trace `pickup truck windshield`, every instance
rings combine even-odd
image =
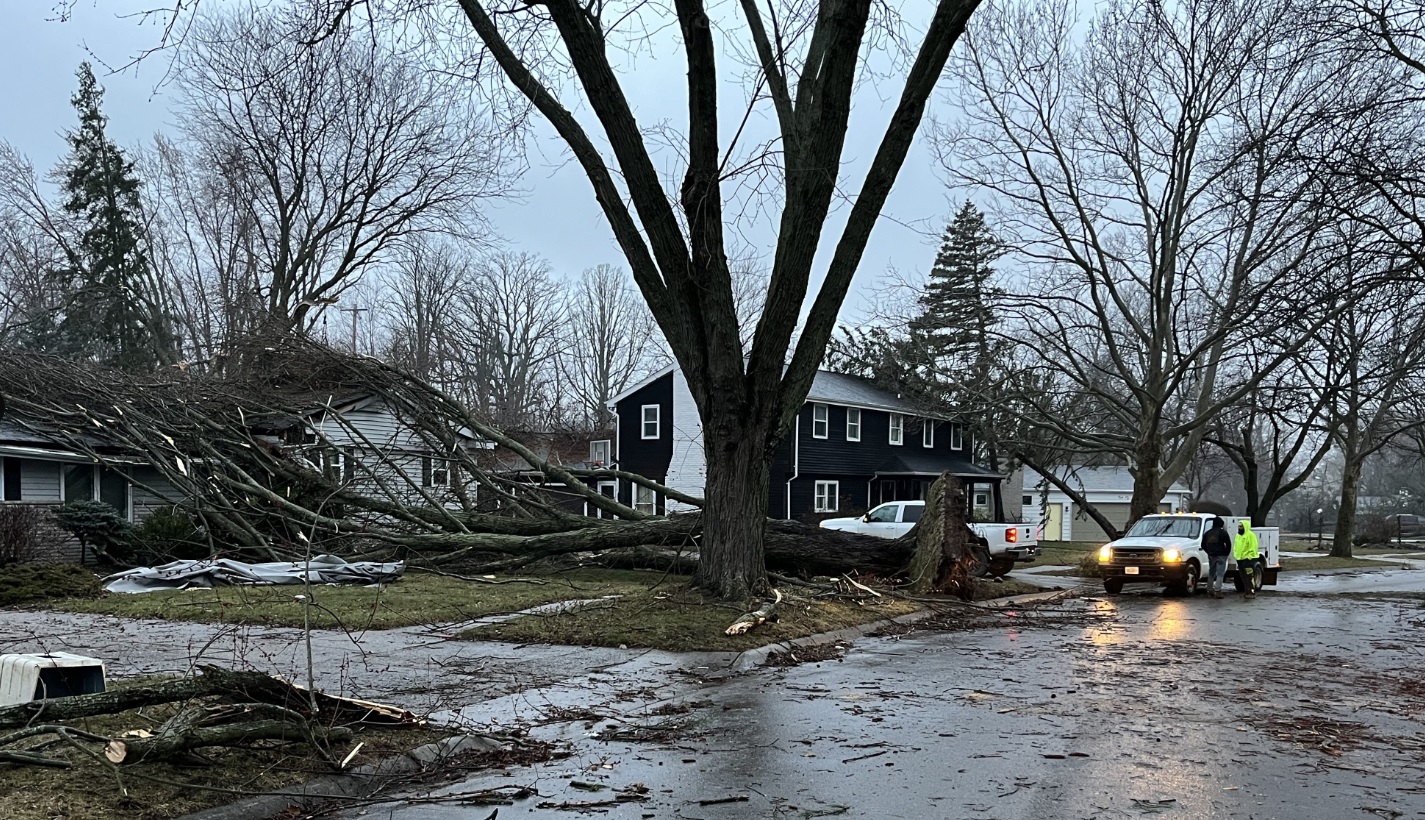
[[[1130,537],[1176,537],[1195,538],[1199,536],[1201,529],[1201,520],[1195,517],[1165,517],[1148,517],[1141,519],[1132,526],[1126,535]]]

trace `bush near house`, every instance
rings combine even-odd
[[[132,525],[113,506],[99,501],[80,500],[66,503],[56,508],[53,513],[61,526],[80,541],[82,557],[86,550],[91,550],[98,559],[114,563],[121,562],[128,553]]]
[[[2,505],[0,509],[0,567],[33,560],[37,552],[39,544],[39,532],[42,513],[37,507],[26,505]]]
[[[13,606],[41,601],[65,599],[70,600],[82,598],[87,599],[97,598],[102,592],[98,576],[80,565],[61,563],[22,563],[0,568],[0,606]]]

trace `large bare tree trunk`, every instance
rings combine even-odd
[[[756,429],[748,429],[730,421],[714,434],[711,427],[705,434],[705,456],[708,463],[700,557],[694,583],[724,598],[735,599],[762,594],[766,589],[764,530],[767,518],[769,481],[767,437]]]
[[[1342,479],[1340,502],[1333,538],[1330,556],[1348,558],[1353,557],[1353,537],[1362,468],[1363,457],[1349,451],[1346,455]]]

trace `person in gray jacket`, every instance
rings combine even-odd
[[[1225,528],[1225,522],[1219,517],[1214,517],[1210,529],[1203,538],[1202,548],[1209,558],[1209,568],[1208,577],[1210,594],[1217,599],[1223,598],[1223,585],[1229,557],[1233,548],[1233,542]]]

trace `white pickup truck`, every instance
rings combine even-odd
[[[1011,571],[1016,562],[1032,562],[1040,553],[1035,530],[1023,524],[970,522],[969,526],[989,553],[988,574],[1001,577]],[[870,535],[892,539],[907,534],[920,519],[924,509],[924,501],[897,501],[881,504],[860,517],[836,518],[822,521],[819,526],[824,528]]]
[[[1195,593],[1210,565],[1207,554],[1200,547],[1215,515],[1208,513],[1176,513],[1145,516],[1133,524],[1124,537],[1103,546],[1097,553],[1098,568],[1106,591],[1110,594],[1120,593],[1126,583],[1148,583],[1165,586],[1171,594],[1188,595]],[[1254,589],[1259,591],[1263,584],[1275,586],[1280,566],[1280,530],[1274,527],[1252,527],[1257,536],[1260,556],[1258,570],[1251,575]],[[1237,569],[1235,560],[1229,559],[1227,578],[1232,580],[1238,591],[1244,591],[1246,583]],[[1238,521],[1249,520],[1238,517],[1222,516],[1230,538],[1236,539]]]

